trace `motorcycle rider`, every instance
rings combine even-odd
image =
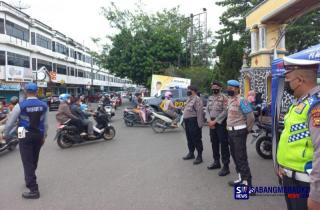
[[[135,97],[132,101],[133,111],[134,112],[138,114],[139,114],[140,118],[142,122],[142,123],[146,123],[146,114],[144,110],[144,107],[141,93],[137,93],[136,92]]]
[[[73,115],[80,119],[82,123],[82,127],[87,128],[88,136],[88,137],[93,139],[96,138],[93,131],[93,122],[88,119],[88,117],[92,115],[87,112],[83,112],[80,107],[81,105],[81,99],[79,98],[75,98],[74,101],[71,106],[71,111]]]
[[[7,121],[7,115],[1,112],[3,112],[3,103],[4,102],[0,101],[0,147],[2,147],[2,145],[6,144],[6,142],[4,138],[3,139],[3,134],[5,126],[5,122]]]
[[[16,96],[12,96],[14,97],[11,97],[9,106],[7,107],[11,110],[9,111],[12,111],[15,105],[19,102],[19,98]]]
[[[177,122],[176,121],[178,116],[176,112],[175,113],[176,108],[173,103],[172,100],[172,96],[173,96],[171,92],[170,91],[166,91],[168,92],[165,92],[165,97],[163,101],[161,102],[160,107],[163,111],[165,113],[172,118],[172,126],[177,126]]]
[[[71,124],[74,125],[79,128],[82,128],[82,122],[79,118],[72,114],[71,109],[70,111],[71,97],[69,94],[62,94],[59,96],[60,104],[58,109],[58,113],[56,115],[56,119],[59,123],[63,124],[67,122],[68,121],[70,121]],[[87,133],[83,132],[79,135],[84,135]]]

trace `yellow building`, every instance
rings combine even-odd
[[[315,9],[320,7],[320,0],[265,0],[248,13],[246,17],[246,24],[247,30],[250,30],[251,34],[251,52],[249,56],[251,63],[251,67],[244,66],[241,70],[242,91],[246,97],[249,90],[253,89],[257,92],[261,93],[263,98],[270,102],[271,99],[271,64],[274,57],[274,51],[276,48],[276,56],[280,58],[284,56],[287,52],[285,46],[285,37],[284,33],[286,24],[290,24],[290,21],[303,15]]]

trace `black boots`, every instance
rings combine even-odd
[[[184,158],[183,156],[183,160],[190,160],[195,158],[194,154],[192,153],[188,153]]]
[[[209,171],[210,170],[219,169],[221,168],[220,162],[218,161],[214,161],[211,165],[207,167]]]
[[[192,163],[195,165],[197,165],[203,162],[202,155],[201,153],[199,154],[198,155],[194,162]]]
[[[225,176],[229,174],[230,174],[229,166],[228,165],[224,165],[220,172],[217,174],[220,176]]]
[[[23,198],[28,199],[36,199],[40,198],[40,194],[39,191],[31,191],[29,192],[24,192],[22,195]]]

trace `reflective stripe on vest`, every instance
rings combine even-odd
[[[303,102],[298,105],[292,105],[289,110],[289,111],[285,116],[285,127],[281,135],[278,148],[277,155],[277,159],[279,164],[284,167],[295,171],[302,172],[306,172],[307,166],[309,167],[311,165],[313,158],[314,150],[310,133],[308,126],[308,116],[310,108],[310,104],[308,100],[304,100]]]

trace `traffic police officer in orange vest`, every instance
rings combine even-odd
[[[28,199],[36,199],[40,197],[36,176],[35,172],[37,168],[39,155],[41,147],[42,146],[47,135],[47,130],[48,126],[47,121],[47,111],[48,109],[47,104],[41,101],[36,97],[38,89],[36,83],[28,83],[26,86],[27,99],[23,101],[15,106],[13,110],[10,115],[5,128],[5,136],[9,136],[9,132],[15,127],[18,120],[18,137],[20,141],[19,145],[21,157],[23,165],[25,178],[26,186],[30,191],[22,194],[22,197]]]
[[[296,99],[285,116],[284,121],[284,129],[281,135],[277,151],[277,161],[279,165],[279,175],[282,181],[283,186],[288,187],[295,187],[297,191],[301,188],[300,191],[307,190],[304,194],[300,194],[298,198],[292,198],[287,192],[285,195],[288,210],[320,210],[320,86],[317,86],[317,71],[320,61],[316,61],[296,59],[285,57],[284,60],[285,70],[285,90],[293,95]],[[310,193],[308,194],[310,186]]]

